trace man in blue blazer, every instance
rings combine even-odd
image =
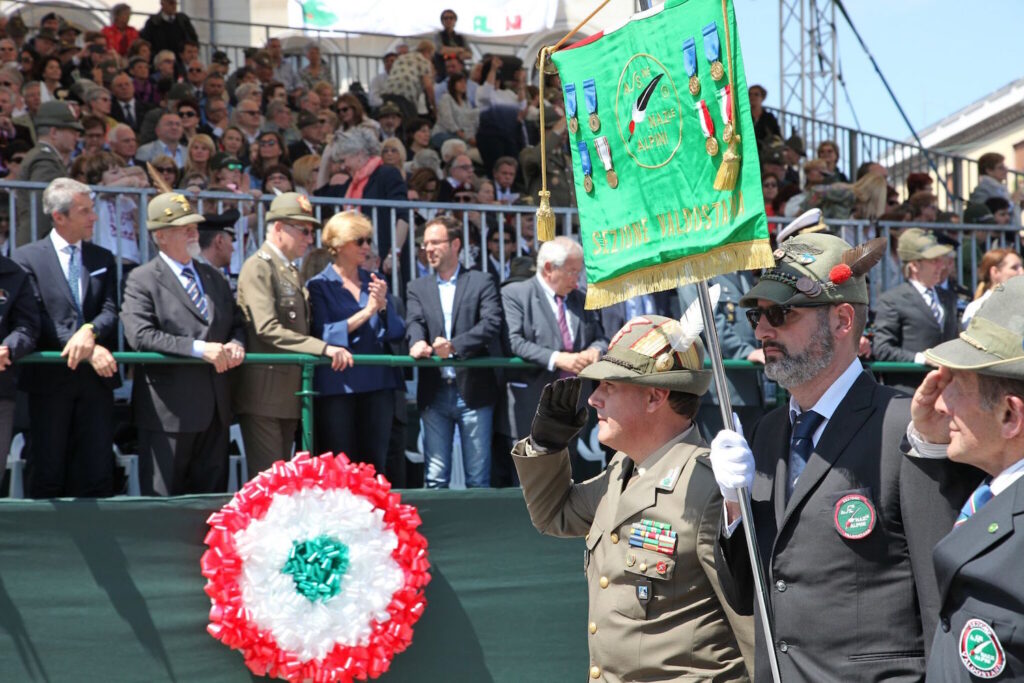
[[[408,288],[406,321],[410,355],[415,358],[469,358],[500,354],[499,334],[502,328],[502,308],[496,285],[490,275],[463,267],[459,262],[463,235],[461,223],[450,216],[441,216],[426,223],[423,242],[429,263],[435,272],[414,280]],[[459,425],[467,487],[485,487],[489,485],[493,413],[499,390],[493,368],[420,368],[417,400],[424,428],[425,485],[428,489],[448,487],[451,469],[451,455],[454,425]]]
[[[67,359],[66,364],[27,365],[21,377],[20,387],[28,393],[31,445],[28,485],[32,498],[111,495],[113,476],[113,389],[118,385],[117,366],[109,349],[116,345],[117,321],[115,260],[110,251],[89,242],[97,218],[88,186],[68,178],[57,178],[43,191],[42,209],[53,221],[53,229],[48,235],[15,251],[14,260],[28,272],[39,298],[41,327],[37,350],[60,351]]]
[[[940,367],[925,378],[914,397],[912,408],[913,424],[907,434],[915,456],[973,465],[988,475],[966,500],[949,533],[935,547],[933,557],[938,586],[939,613],[927,669],[927,681],[1024,680],[1024,583],[1021,579],[1021,559],[1024,554],[1024,323],[1020,303],[1024,295],[1024,278],[1014,278],[998,286],[958,338],[925,351],[926,360]]]

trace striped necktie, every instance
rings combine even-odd
[[[186,267],[181,271],[187,280],[186,291],[189,297],[201,314],[204,320],[209,322],[209,315],[207,303],[200,291],[197,283],[195,274],[191,267]]]
[[[82,311],[81,290],[81,262],[77,257],[78,245],[68,245],[65,250],[70,254],[68,270],[68,284],[75,304],[77,320],[79,328],[83,324],[84,316]]]
[[[934,288],[929,288],[927,291],[928,295],[929,305],[933,315],[938,324],[941,326],[943,322],[943,311],[939,303],[937,293]]]
[[[976,488],[962,508],[954,524],[954,530],[964,524],[967,520],[987,503],[993,496],[990,486],[990,479],[987,479]]]

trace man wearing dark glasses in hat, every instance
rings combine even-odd
[[[765,375],[790,391],[791,400],[748,429],[749,443],[740,431],[722,430],[712,443],[710,460],[727,505],[716,561],[723,589],[737,611],[754,609],[752,575],[739,515],[738,488],[749,488],[756,543],[767,578],[774,642],[767,643],[762,628],[757,632],[756,680],[769,680],[767,646],[775,649],[782,680],[847,681],[921,681],[924,675],[926,649],[937,624],[937,593],[930,555],[933,544],[949,530],[958,509],[977,481],[972,472],[955,480],[949,461],[910,459],[899,449],[909,420],[909,400],[893,389],[879,385],[858,360],[858,348],[868,309],[867,271],[884,255],[885,240],[876,240],[856,248],[827,233],[800,235],[782,243],[775,253],[776,263],[740,301],[765,354]]]

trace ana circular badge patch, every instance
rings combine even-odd
[[[959,652],[962,663],[973,676],[985,679],[992,679],[1001,674],[1005,667],[1006,662],[1004,650],[997,636],[987,622],[975,618],[967,621],[960,635]]]
[[[854,540],[863,538],[870,534],[876,523],[876,512],[870,500],[861,494],[851,494],[843,497],[835,504],[834,517],[836,529],[842,537]]]

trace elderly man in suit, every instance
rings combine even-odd
[[[560,379],[545,387],[536,411],[529,437],[516,444],[513,455],[533,525],[544,534],[567,537],[585,536],[585,569],[589,586],[589,678],[607,681],[747,681],[752,660],[753,626],[750,616],[741,616],[725,602],[715,568],[714,549],[723,510],[704,442],[693,423],[701,395],[707,391],[712,373],[703,369],[703,350],[700,340],[681,345],[682,327],[677,320],[654,315],[634,316],[614,337],[604,359],[585,368],[579,376],[600,382],[587,402],[596,410],[600,443],[617,451],[604,472],[589,481],[573,483],[567,447],[586,421],[586,408],[579,407],[581,378]]]
[[[68,104],[54,100],[41,104],[34,120],[38,142],[25,157],[19,168],[18,181],[49,182],[68,175],[71,155],[76,148],[80,135],[84,130]],[[26,245],[33,240],[45,236],[52,226],[51,217],[40,209],[39,197],[36,193],[34,212],[30,195],[39,191],[19,190],[17,194],[15,237],[14,247]],[[33,231],[32,220],[33,212],[36,217],[36,225]]]
[[[423,242],[428,261],[435,272],[414,280],[408,288],[406,322],[410,356],[414,358],[466,358],[500,354],[499,334],[502,326],[501,303],[493,277],[464,267],[459,262],[463,235],[461,223],[448,215],[430,220],[425,226]],[[488,368],[448,368],[421,368],[417,397],[424,428],[425,484],[427,488],[446,488],[449,484],[454,427],[459,426],[467,487],[487,487],[490,482],[493,413],[499,390],[494,371]]]
[[[132,77],[128,73],[122,72],[113,78],[110,85],[110,89],[114,99],[112,103],[110,115],[117,121],[128,125],[133,131],[138,132],[144,117],[155,105],[141,100],[136,96]]]
[[[1024,642],[1019,637],[1024,627],[1024,586],[1020,579],[1020,560],[1024,551],[1024,333],[1020,302],[1024,296],[1024,279],[1016,278],[998,286],[960,337],[926,351],[927,360],[940,368],[928,374],[916,393],[912,405],[913,424],[908,430],[908,441],[915,455],[973,465],[988,475],[965,502],[949,534],[939,542],[933,553],[939,593],[939,626],[935,631],[927,672],[929,681],[1024,680]]]
[[[37,349],[41,351],[59,351],[68,359],[66,364],[27,365],[20,379],[20,388],[28,393],[31,445],[29,492],[33,498],[110,495],[113,478],[113,390],[119,381],[117,367],[109,348],[117,344],[116,263],[110,251],[89,242],[97,218],[88,186],[68,178],[59,178],[50,183],[42,195],[42,210],[53,221],[54,229],[44,238],[15,250],[14,260],[28,272],[39,298],[41,328]]]
[[[897,253],[902,264],[906,281],[881,295],[877,304],[874,325],[873,351],[876,360],[925,363],[924,351],[942,342],[956,338],[960,328],[955,295],[951,290],[936,286],[947,277],[947,258],[953,247],[939,243],[934,233],[917,228],[908,228],[900,235],[897,245]],[[895,378],[894,385],[913,393],[919,377],[915,375],[902,375]]]
[[[148,203],[147,227],[160,252],[156,258],[132,270],[127,279],[121,313],[127,342],[136,350],[203,359],[209,365],[138,365],[133,384],[132,406],[139,435],[140,472],[144,493],[163,495],[222,492],[227,481],[228,433],[231,419],[230,392],[226,372],[244,361],[244,329],[241,316],[226,279],[211,266],[195,260],[199,252],[198,224],[204,220],[181,193],[162,193]]]
[[[544,386],[560,377],[574,376],[599,359],[608,344],[597,312],[584,310],[584,295],[576,289],[583,269],[583,255],[581,245],[568,237],[561,236],[542,244],[538,252],[536,277],[504,287],[502,293],[511,350],[514,355],[539,365],[538,369],[521,373],[518,377],[510,376],[507,385],[510,420],[517,439],[529,434],[530,425]]]
[[[310,335],[311,315],[307,294],[295,262],[305,254],[314,240],[314,231],[321,226],[307,197],[296,193],[284,193],[274,199],[266,216],[267,223],[266,240],[259,250],[245,261],[238,278],[237,301],[245,320],[247,350],[251,353],[302,353],[329,357],[333,370],[343,370],[352,365],[352,355],[345,348],[331,345]],[[254,475],[269,467],[277,460],[289,458],[300,416],[299,392],[301,388],[301,368],[297,365],[246,365],[241,366],[232,388],[232,406],[240,424],[250,472]]]
[[[858,360],[859,339],[867,317],[868,290],[864,275],[886,250],[882,238],[854,248],[836,236],[820,233],[797,236],[780,244],[775,264],[741,300],[765,354],[765,375],[790,391],[790,403],[767,414],[749,433],[749,442],[737,431],[723,430],[712,441],[710,459],[727,507],[721,537],[716,549],[716,565],[729,603],[745,614],[754,608],[752,571],[739,515],[738,488],[749,488],[755,544],[767,576],[774,641],[758,627],[755,679],[769,680],[768,646],[774,648],[783,681],[922,681],[928,640],[937,623],[937,593],[929,549],[945,533],[976,478],[941,461],[923,462],[904,456],[899,448],[909,421],[909,400],[892,389],[878,385]]]

